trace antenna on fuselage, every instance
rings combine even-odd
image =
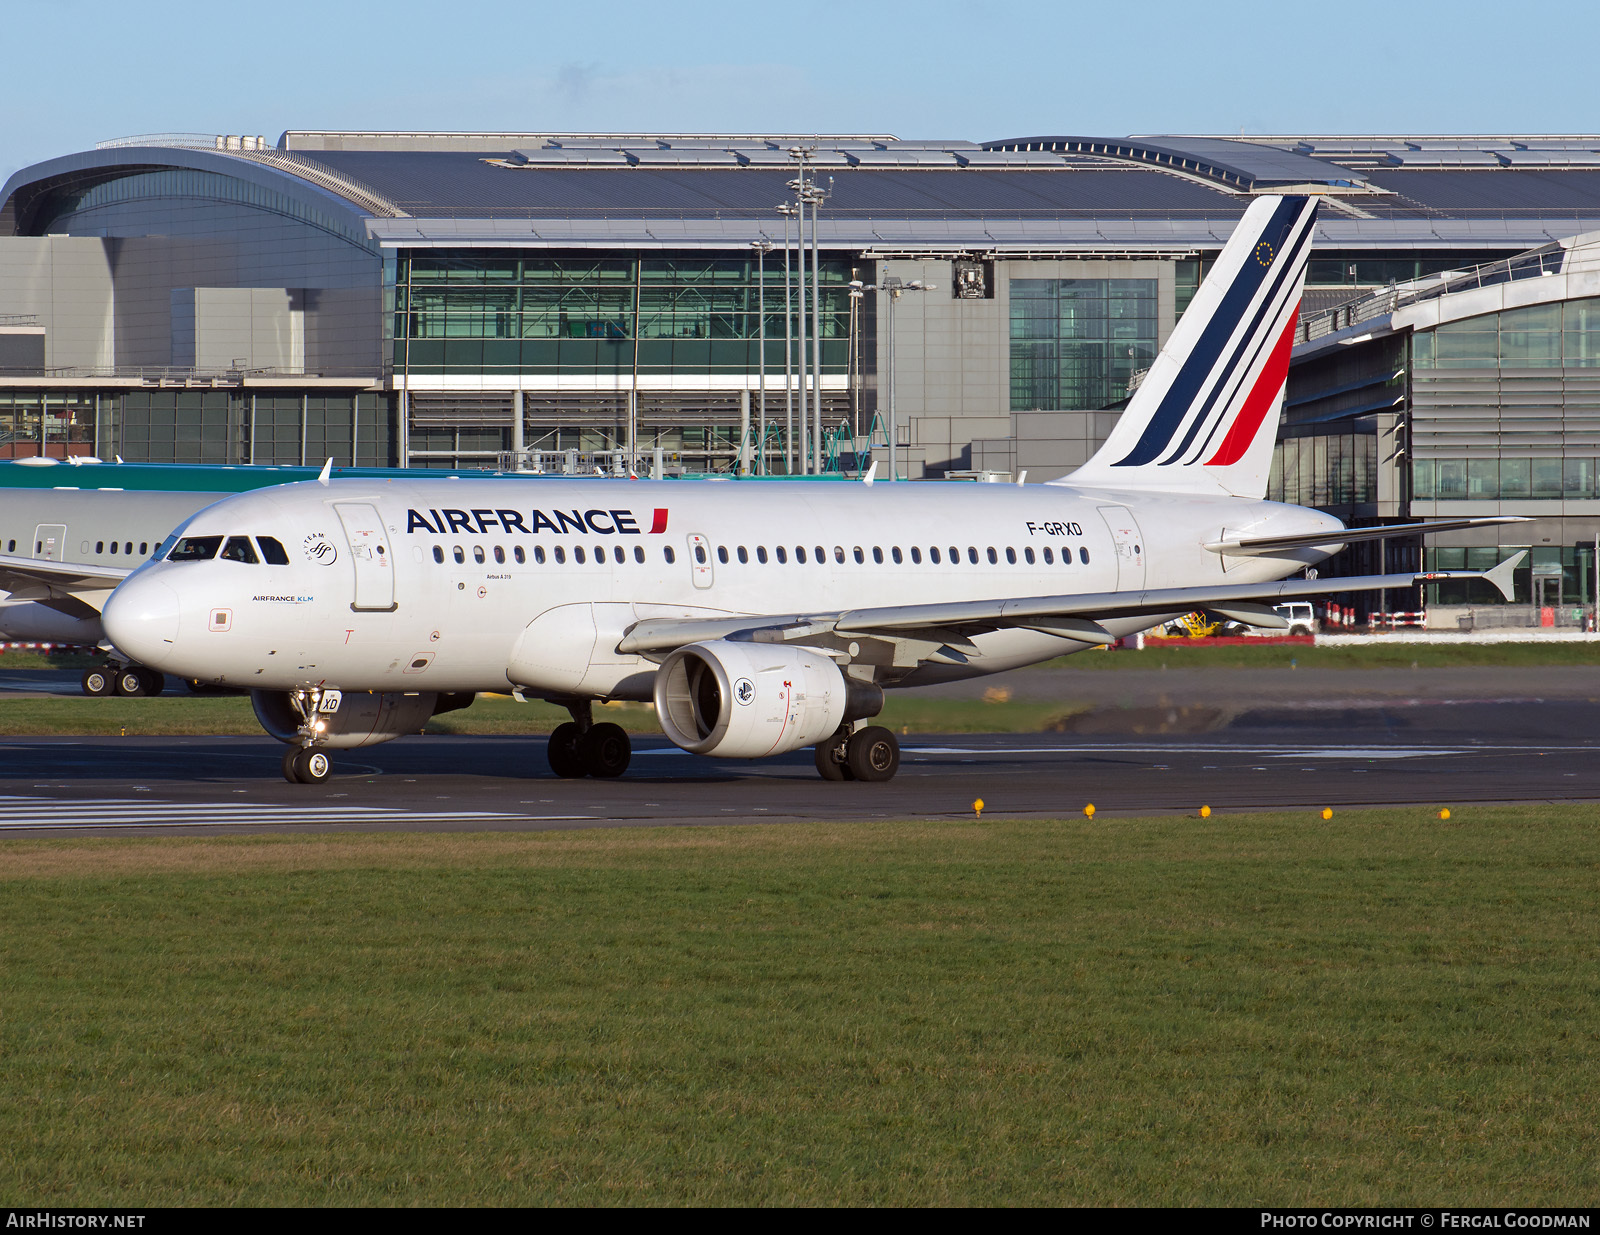
[[[320,472],[318,478],[318,482],[325,486],[329,483],[333,462],[333,458],[329,457]]]
[[[873,484],[878,466],[878,461],[874,459],[862,477],[862,483],[869,486]]]

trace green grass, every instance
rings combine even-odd
[[[1470,808],[1446,824],[1421,811],[1196,818],[842,824],[476,836],[410,835],[0,843],[0,1193],[13,1205],[523,1204],[878,1204],[1587,1205],[1600,1185],[1600,990],[1596,815],[1579,808]]]
[[[7,699],[0,708],[0,736],[97,736],[258,735],[262,732],[246,696],[195,697],[180,693],[145,699],[68,697]],[[1067,701],[1045,704],[927,699],[890,695],[879,723],[914,732],[1038,732],[1085,706]],[[440,715],[427,723],[426,732],[441,734],[546,734],[570,717],[564,708],[535,700],[520,705],[507,696],[482,696],[469,708]],[[617,722],[632,733],[660,734],[653,707],[646,704],[620,704],[595,707],[596,719]]]

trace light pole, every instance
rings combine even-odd
[[[763,237],[760,241],[752,242],[752,248],[756,251],[758,262],[758,439],[757,475],[767,475],[765,438],[766,418],[764,271],[764,257],[773,245]]]
[[[937,290],[937,284],[915,280],[904,282],[896,276],[885,275],[879,285],[865,285],[858,281],[851,281],[852,294],[877,291],[885,294],[887,307],[883,353],[885,357],[885,385],[887,393],[889,468],[891,481],[898,481],[898,430],[895,399],[895,306],[900,296],[907,292],[924,292]]]
[[[808,164],[816,148],[796,146],[788,150],[789,157],[796,160],[799,166],[799,175],[786,186],[796,193],[795,205],[798,228],[799,277],[797,310],[799,365],[799,426],[798,452],[802,473],[813,471],[811,453],[808,449],[807,354],[806,343],[805,208],[815,187],[806,180]],[[813,298],[819,292],[813,274]]]
[[[785,435],[785,475],[792,475],[794,471],[794,425],[792,347],[793,321],[793,305],[791,281],[791,252],[789,240],[789,222],[796,212],[796,207],[784,202],[776,208],[784,219],[785,349],[784,353],[786,426]]]

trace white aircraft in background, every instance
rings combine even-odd
[[[328,749],[392,740],[483,691],[532,694],[566,705],[574,718],[550,735],[547,758],[558,776],[619,776],[631,756],[623,729],[591,720],[594,700],[653,700],[667,737],[693,754],[757,759],[812,745],[824,779],[888,780],[899,767],[895,735],[867,722],[881,710],[884,690],[989,674],[1102,645],[1199,607],[1257,625],[1283,625],[1268,606],[1294,596],[1412,586],[1420,578],[1483,577],[1505,590],[1515,560],[1490,571],[1286,581],[1352,540],[1395,535],[1395,527],[1349,531],[1327,513],[1263,501],[1315,214],[1310,198],[1260,198],[1250,208],[1101,451],[1069,478],[1041,485],[870,484],[419,480],[309,482],[232,496],[194,515],[110,597],[102,620],[118,649],[170,673],[252,690],[257,716],[285,744],[284,775],[311,784],[329,776]]]

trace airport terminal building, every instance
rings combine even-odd
[[[1515,544],[1543,550],[1539,589],[1593,602],[1593,540],[1600,531],[1600,294],[1585,233],[1600,231],[1600,137],[1027,137],[990,141],[903,141],[890,136],[287,133],[279,139],[170,135],[120,140],[23,169],[0,191],[0,457],[74,453],[157,461],[387,464],[706,472],[854,471],[895,444],[903,476],[1062,475],[1094,451],[1254,194],[1301,191],[1323,199],[1273,492],[1365,523],[1412,514],[1513,512],[1540,520],[1444,543],[1437,563],[1477,565]]]

